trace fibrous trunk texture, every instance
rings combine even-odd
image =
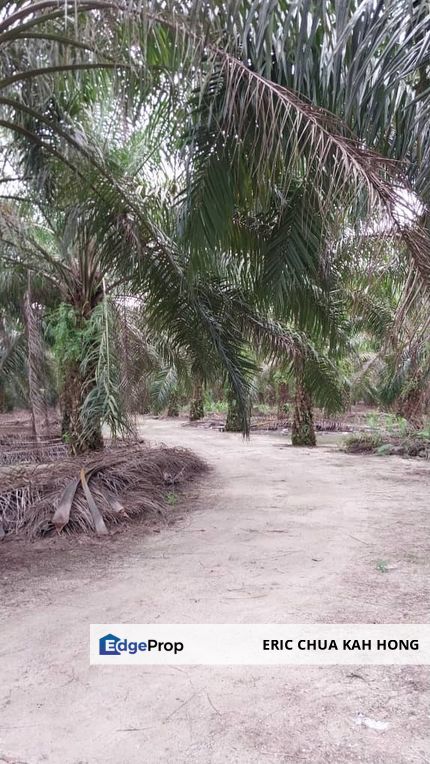
[[[204,416],[204,408],[203,385],[200,380],[196,381],[193,387],[193,397],[190,405],[189,416],[190,421],[196,421],[202,419]]]
[[[0,379],[0,413],[5,413],[7,410],[6,392],[5,387],[3,380]]]
[[[176,395],[175,393],[171,395],[168,408],[167,415],[169,417],[178,417],[179,415],[179,403],[177,393]]]
[[[101,414],[95,408],[90,417],[82,414],[84,403],[88,396],[97,386],[96,376],[98,359],[98,352],[90,352],[94,349],[84,348],[84,338],[92,319],[94,310],[102,298],[103,294],[99,288],[82,304],[78,294],[72,302],[76,311],[76,318],[81,338],[81,352],[80,357],[67,360],[62,369],[63,386],[61,398],[62,412],[62,437],[69,445],[71,453],[75,455],[103,449],[104,445],[102,430]],[[99,342],[95,337],[94,342]]]
[[[225,430],[229,432],[243,432],[244,430],[243,414],[241,413],[240,408],[238,402],[233,393],[229,393],[227,397],[228,405],[227,417],[226,419]]]
[[[41,325],[41,319],[38,305],[34,304],[31,292],[31,273],[28,272],[28,287],[24,299],[24,315],[27,339],[27,352],[29,399],[31,414],[33,435],[37,444],[43,432],[49,433],[47,406],[45,395],[44,364],[44,358]]]
[[[103,440],[100,422],[94,422],[90,428],[86,427],[81,414],[81,409],[84,401],[90,389],[91,379],[82,375],[79,362],[68,364],[65,376],[65,380],[62,398],[62,436],[69,445],[72,454],[80,454],[103,449]]]
[[[277,417],[280,419],[284,417],[287,412],[286,409],[286,405],[288,401],[288,387],[286,383],[282,382],[278,385],[277,398]]]
[[[415,385],[410,387],[407,393],[398,400],[396,410],[397,415],[402,417],[408,421],[413,427],[418,428],[422,427],[429,396],[427,389],[419,382]]]
[[[292,429],[292,442],[293,446],[316,446],[316,439],[313,418],[312,398],[306,386],[304,378],[304,366],[302,361],[298,361],[296,365],[295,381],[296,385],[294,415]]]

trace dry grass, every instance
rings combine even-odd
[[[51,464],[32,466],[26,465],[4,468],[2,472],[0,499],[0,528],[3,534],[22,534],[31,538],[56,532],[95,532],[100,535],[108,532],[110,527],[134,518],[149,514],[164,518],[169,502],[169,493],[207,469],[206,463],[187,449],[161,447],[153,448],[140,444],[119,446],[95,455],[72,458]]]

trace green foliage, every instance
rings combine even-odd
[[[357,433],[352,435],[345,439],[344,448],[348,453],[374,453],[380,456],[389,456],[393,455],[411,457],[417,457],[426,459],[430,459],[430,440],[427,431],[415,431],[410,429],[405,433],[394,432],[390,433],[386,432],[370,434],[371,433]]]
[[[46,318],[47,330],[48,339],[51,341],[52,351],[56,360],[58,369],[65,374],[67,365],[73,363],[81,363],[83,355],[84,334],[88,337],[88,333],[95,334],[95,328],[93,323],[89,321],[89,327],[82,326],[82,320],[74,307],[68,304],[62,303],[57,308],[49,313]]]
[[[346,437],[344,443],[344,448],[347,453],[372,453],[384,444],[381,436],[377,434],[361,433],[356,434],[353,434]]]
[[[113,438],[129,429],[128,421],[121,398],[120,387],[120,369],[115,337],[115,309],[106,297],[101,304],[95,307],[88,318],[84,318],[75,308],[67,304],[62,304],[49,315],[47,322],[52,345],[52,349],[57,365],[57,371],[63,388],[70,382],[69,377],[71,368],[76,368],[82,381],[82,399],[80,413],[83,440],[90,439],[100,425],[108,425]]]
[[[376,565],[377,570],[382,573],[386,573],[388,570],[388,563],[384,560],[379,560]]]
[[[67,367],[75,366],[83,380],[82,423],[88,428],[105,421],[114,434],[126,428],[124,402],[134,407],[143,388],[158,411],[190,390],[195,373],[206,383],[224,383],[237,407],[237,421],[246,433],[249,407],[261,365],[270,366],[295,385],[294,361],[303,360],[303,384],[315,402],[328,411],[342,410],[351,394],[411,413],[413,402],[425,405],[430,376],[427,304],[418,305],[423,283],[428,283],[430,250],[427,220],[398,221],[408,180],[427,210],[430,196],[430,88],[425,63],[429,56],[428,9],[421,3],[393,0],[378,5],[341,1],[309,4],[308,0],[262,4],[239,0],[215,4],[170,0],[114,5],[81,0],[47,0],[40,4],[6,2],[0,21],[3,69],[0,78],[0,116],[4,140],[5,166],[16,168],[24,201],[4,204],[0,223],[2,255],[7,264],[0,274],[0,303],[10,317],[19,315],[28,269],[34,274],[33,298],[48,315],[47,338],[64,381]],[[11,370],[22,362],[22,343],[18,341],[2,352]],[[125,308],[120,324],[116,296],[138,301],[142,317]],[[277,381],[267,381],[276,395]]]
[[[412,428],[405,418],[402,417],[395,414],[382,412],[371,412],[366,415],[366,422],[369,427],[380,432],[384,432],[390,435],[395,435],[406,436]]]
[[[267,415],[273,412],[273,406],[263,403],[255,403],[253,407],[253,411],[255,411],[260,414]]]
[[[116,315],[112,304],[106,296],[102,303],[95,308],[85,324],[82,335],[82,356],[80,366],[80,370],[85,382],[84,391],[86,395],[81,408],[80,414],[83,427],[83,439],[101,424],[107,425],[113,438],[130,431],[130,426],[120,388],[121,377],[119,356],[115,332]]]
[[[178,379],[177,370],[173,367],[162,368],[153,375],[150,390],[150,394],[152,407],[155,412],[159,413],[169,405],[173,398],[177,395],[178,385]]]
[[[9,411],[16,406],[26,406],[28,402],[27,340],[21,323],[21,321],[2,317],[0,321],[0,410]]]
[[[376,449],[375,453],[378,455],[382,456],[391,455],[393,451],[390,443],[384,443]]]
[[[213,396],[212,396],[210,391],[205,391],[204,406],[205,410],[209,413],[221,414],[225,415],[227,413],[228,405],[227,400],[214,400]]]

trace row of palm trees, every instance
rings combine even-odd
[[[344,406],[356,338],[371,337],[374,366],[382,362],[388,380],[396,378],[410,356],[418,389],[425,389],[428,371],[426,306],[430,268],[430,242],[427,210],[430,83],[427,79],[430,19],[424,3],[413,0],[310,2],[230,0],[226,2],[90,0],[7,2],[0,20],[0,124],[5,184],[0,216],[3,371],[16,362],[20,320],[26,340],[26,365],[35,424],[43,419],[43,377],[35,359],[38,354],[35,325],[56,364],[63,416],[63,431],[74,452],[100,447],[103,422],[115,433],[128,427],[127,413],[138,379],[155,369],[166,382],[189,375],[195,383],[194,416],[201,415],[202,386],[224,378],[242,431],[249,429],[249,399],[255,373],[264,361],[295,377],[294,443],[313,444],[312,404],[334,409]]]

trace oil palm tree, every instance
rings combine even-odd
[[[420,158],[428,152],[425,119],[427,106],[425,14],[411,7],[420,29],[408,25],[408,17],[391,2],[382,9],[373,3],[331,2],[310,8],[308,2],[257,3],[237,0],[212,5],[189,2],[132,3],[113,2],[42,2],[36,3],[8,3],[0,27],[0,44],[6,71],[0,85],[1,126],[22,139],[30,171],[43,164],[47,154],[76,166],[75,152],[82,154],[97,173],[93,185],[110,209],[109,225],[115,217],[111,270],[121,269],[119,230],[128,242],[145,241],[145,251],[153,252],[151,277],[136,253],[133,288],[144,292],[151,278],[151,293],[156,295],[161,275],[182,291],[191,271],[178,266],[178,248],[164,232],[153,203],[148,223],[148,205],[101,160],[92,143],[85,140],[77,118],[76,99],[64,97],[80,84],[88,103],[95,99],[93,81],[127,92],[131,111],[137,114],[144,97],[152,108],[165,103],[174,135],[182,125],[183,176],[177,180],[182,190],[182,246],[189,247],[191,267],[199,269],[221,251],[249,255],[250,243],[242,215],[266,215],[276,188],[287,199],[297,178],[307,177],[303,206],[312,208],[316,190],[320,219],[333,239],[346,210],[364,217],[377,208],[392,222],[406,242],[422,279],[428,278],[429,244],[424,226],[400,223],[398,211],[408,174],[417,189],[425,189]],[[297,238],[293,266],[298,281],[308,274],[308,240]],[[213,336],[215,323],[189,289],[185,290],[206,330]],[[239,385],[232,353],[225,361],[235,382],[239,404],[245,406],[245,387]],[[151,310],[163,321],[170,311],[154,303]],[[410,161],[405,173],[391,162],[392,157]],[[408,121],[398,125],[397,105],[404,105]],[[96,41],[88,33],[96,20],[100,34]],[[405,88],[395,72],[403,72],[410,78]],[[99,219],[96,227],[106,233],[110,226]],[[110,40],[108,59],[101,48]],[[64,84],[64,72],[70,73],[67,89]]]
[[[335,3],[230,3],[215,20],[196,14],[183,21],[185,37],[193,24],[206,29],[208,38],[224,25],[223,55],[215,42],[208,55],[213,65],[202,83],[187,137],[187,188],[183,195],[188,206],[185,229],[196,251],[227,247],[229,240],[241,239],[247,216],[259,220],[274,203],[280,239],[290,232],[281,222],[286,210],[295,212],[291,199],[298,178],[310,180],[302,191],[301,224],[290,256],[285,245],[275,247],[275,259],[267,268],[277,275],[265,281],[274,299],[280,294],[281,309],[292,304],[280,275],[289,280],[295,264],[298,284],[309,277],[309,255],[315,236],[329,244],[320,247],[319,268],[324,270],[336,254],[336,234],[342,241],[347,230],[355,230],[356,250],[371,250],[373,265],[379,264],[393,236],[411,261],[411,277],[403,279],[404,297],[397,300],[398,314],[393,320],[397,333],[403,320],[409,325],[394,351],[400,378],[405,376],[405,358],[425,358],[415,352],[414,331],[427,343],[428,326],[413,307],[418,299],[425,311],[429,279],[428,214],[429,176],[428,172],[430,85],[428,66],[430,54],[428,31],[430,15],[421,2],[357,3],[349,0]],[[352,175],[353,184],[344,183],[342,148],[350,139],[379,153],[368,153],[368,168],[377,173],[364,184],[362,154]],[[310,421],[312,402],[299,364],[297,370],[295,422]],[[362,288],[359,301],[369,323],[383,323],[384,311],[371,304]],[[287,100],[296,120],[286,136]],[[383,186],[393,171],[391,189],[381,187],[378,165],[386,173]],[[299,289],[296,295],[303,314],[309,311],[305,295]],[[428,375],[420,376],[415,364],[413,395]],[[264,169],[270,146],[267,181],[261,184],[260,160]],[[315,220],[324,218],[319,231],[315,231]],[[318,132],[324,122],[327,133],[323,138]],[[309,131],[304,112],[316,129]],[[251,83],[254,77],[259,82],[253,91]],[[240,243],[242,255],[248,244]],[[377,202],[372,213],[372,200]]]
[[[158,345],[168,349],[172,357],[186,356],[193,368],[222,369],[237,392],[244,398],[249,385],[248,376],[253,367],[243,350],[244,342],[243,330],[236,324],[232,305],[226,309],[229,296],[219,283],[192,279],[188,271],[188,254],[174,243],[176,219],[158,192],[136,193],[135,205],[144,203],[145,211],[135,215],[124,207],[124,198],[111,189],[93,194],[91,168],[88,167],[86,186],[73,175],[65,175],[69,200],[65,202],[60,198],[57,206],[33,203],[33,212],[29,214],[28,201],[20,209],[4,203],[0,231],[4,274],[13,273],[16,278],[36,272],[40,289],[32,292],[32,303],[47,307],[42,289],[49,290],[49,335],[61,374],[63,428],[73,452],[102,447],[101,425],[106,422],[113,433],[126,427],[127,422],[118,392],[121,370],[120,310],[129,300],[142,306],[148,328],[159,335]]]
[[[3,312],[0,319],[0,413],[4,413],[15,405],[24,405],[28,402],[27,379],[27,368],[26,364],[27,356],[24,330],[20,322]]]
[[[3,406],[27,406],[30,410],[33,435],[37,443],[41,435],[49,432],[47,405],[55,399],[55,387],[49,353],[43,339],[41,299],[45,307],[55,304],[55,297],[52,292],[52,288],[44,283],[39,273],[19,268],[8,269],[3,266],[0,270],[1,329],[0,334],[1,355],[0,370],[0,389],[2,393]]]
[[[377,41],[381,31],[381,12],[372,10],[372,2],[360,7],[352,0],[309,8],[309,3],[265,3],[236,0],[208,5],[188,0],[165,0],[151,3],[91,0],[41,0],[37,3],[7,2],[0,26],[0,45],[4,71],[0,84],[1,125],[37,148],[68,160],[71,146],[96,161],[96,155],[83,145],[76,120],[81,103],[95,98],[94,76],[99,86],[114,79],[115,89],[126,97],[133,113],[138,114],[143,99],[163,99],[169,90],[172,132],[189,120],[193,126],[189,157],[206,155],[207,161],[196,184],[206,201],[213,195],[212,222],[202,215],[202,228],[207,232],[219,228],[218,236],[231,225],[231,213],[246,165],[246,176],[258,182],[261,195],[276,171],[287,187],[304,162],[307,176],[317,188],[328,184],[330,203],[363,194],[369,203],[380,202],[390,216],[399,193],[389,177],[398,182],[399,169],[364,146],[362,134],[353,136],[342,119],[356,113],[346,100],[361,89],[368,96],[365,65],[379,64],[384,76],[394,70],[391,44],[387,53]],[[356,36],[369,41],[362,68],[350,64],[350,46],[357,52]],[[419,34],[410,34],[407,53],[395,63],[404,64],[420,43]],[[218,189],[205,177],[210,170],[217,173]],[[235,160],[232,165],[222,148],[233,148]],[[208,155],[215,144],[219,148],[215,164]],[[405,29],[398,27],[396,55]],[[392,131],[392,108],[384,130]],[[222,159],[228,171],[224,179],[219,164]],[[90,32],[97,23],[97,36]],[[389,29],[392,33],[394,21],[391,17]]]

